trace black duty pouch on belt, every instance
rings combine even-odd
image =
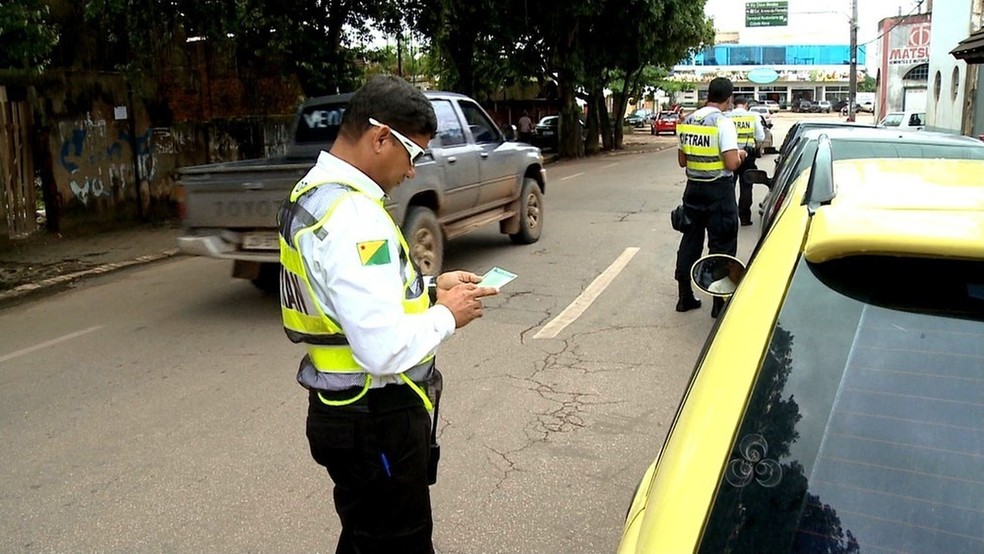
[[[439,406],[441,394],[443,387],[443,377],[439,370],[435,367],[430,376],[425,383],[428,396],[433,406],[432,430],[428,460],[428,481],[429,485],[434,485],[437,481],[438,466],[440,458],[440,446],[437,442],[437,432],[439,421]]]
[[[673,229],[681,233],[685,233],[689,230],[693,223],[689,216],[686,213],[684,205],[681,204],[672,210],[670,215],[671,225]]]

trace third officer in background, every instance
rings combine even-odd
[[[765,132],[759,114],[748,111],[748,101],[742,95],[734,98],[734,109],[727,114],[735,123],[738,139],[738,147],[746,151],[747,155],[740,167],[735,172],[735,179],[738,184],[738,198],[737,205],[739,220],[742,226],[752,225],[751,214],[753,183],[746,178],[745,172],[750,169],[756,169],[755,160],[761,155],[761,146],[765,140]]]
[[[747,155],[744,149],[739,148],[735,123],[722,113],[730,108],[733,86],[730,80],[718,77],[709,83],[707,103],[688,117],[677,127],[679,143],[678,158],[679,165],[686,168],[687,183],[683,196],[684,210],[692,223],[683,233],[677,255],[675,278],[678,282],[679,294],[676,311],[681,312],[700,308],[701,302],[693,296],[690,272],[692,266],[702,253],[706,231],[709,252],[735,255],[737,251],[737,234],[738,222],[734,186],[734,171],[738,169]],[[723,299],[715,298],[711,316],[716,318],[723,305]]]

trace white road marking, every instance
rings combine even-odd
[[[566,177],[561,178],[560,181],[563,181],[584,175],[584,172],[580,172]]]
[[[100,329],[104,326],[100,325],[75,332],[17,351],[11,353],[0,357],[0,362],[4,362],[11,359],[34,352],[65,341],[70,340]]]
[[[594,301],[611,283],[640,249],[637,247],[629,247],[603,272],[564,310],[537,333],[532,338],[553,338],[586,311]]]
[[[613,167],[619,164],[616,162],[601,167],[601,169],[604,169]]]

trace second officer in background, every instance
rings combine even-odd
[[[734,109],[727,114],[735,123],[738,139],[738,147],[746,151],[747,155],[741,165],[735,172],[735,179],[738,184],[738,196],[737,205],[739,221],[742,226],[752,225],[751,214],[753,183],[746,178],[745,172],[750,169],[757,169],[755,161],[761,154],[761,146],[765,140],[765,132],[759,114],[748,111],[748,100],[742,95],[734,98]]]

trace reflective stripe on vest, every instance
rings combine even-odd
[[[717,123],[718,119],[725,116],[720,112],[715,110],[699,120],[692,115],[687,117],[682,125],[678,125],[677,130],[680,149],[686,154],[686,172],[688,179],[696,181],[714,181],[724,176],[725,166],[719,147]]]
[[[736,127],[739,147],[755,147],[755,125],[757,116],[753,114],[743,114],[741,115],[734,115],[730,117],[734,122]]]
[[[283,324],[288,337],[294,342],[302,342],[307,345],[308,359],[317,371],[328,373],[356,373],[365,375],[365,385],[355,396],[347,400],[337,401],[328,400],[319,394],[321,401],[328,405],[339,406],[352,403],[363,397],[371,387],[372,376],[357,363],[340,325],[325,314],[318,302],[297,246],[298,240],[303,234],[317,234],[323,237],[323,228],[342,200],[349,195],[362,194],[353,184],[343,182],[321,183],[308,183],[303,180],[297,184],[278,214],[281,269],[280,295]],[[399,270],[403,279],[404,297],[402,302],[405,314],[424,313],[431,305],[421,278],[411,260],[408,246],[399,228],[393,223],[394,230],[401,246]],[[424,391],[403,372],[399,377],[419,395],[428,411],[432,409],[432,404]],[[432,363],[434,356],[433,351],[407,372]],[[384,213],[385,208],[381,199],[372,199]]]

